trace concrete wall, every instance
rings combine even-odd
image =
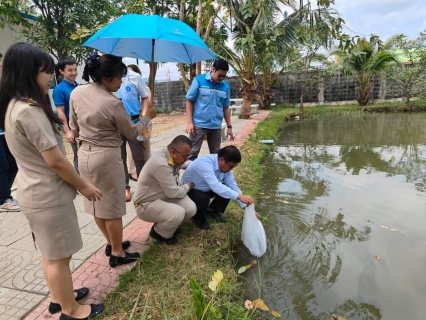
[[[341,73],[337,73],[316,89],[307,92],[304,98],[304,102],[309,103],[327,103],[343,101],[352,101],[356,100],[358,87],[356,78],[343,76]],[[182,81],[174,81],[170,82],[155,83],[155,102],[157,107],[164,111],[181,110],[185,108],[185,89]],[[291,74],[282,74],[274,83],[272,87],[274,96],[273,100],[276,104],[291,103],[299,104],[300,87],[295,83],[294,78]],[[390,81],[385,79],[384,75],[378,75],[373,78],[372,97],[379,100],[399,98],[402,96],[401,91]],[[237,77],[230,77],[225,80],[231,85],[231,98],[240,98],[240,90],[241,86]]]

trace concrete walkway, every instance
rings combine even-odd
[[[41,253],[34,247],[29,226],[22,212],[0,212],[0,320],[31,319],[58,319],[60,314],[50,315],[46,309],[50,301],[48,297],[48,289],[44,280],[41,265]],[[89,297],[83,302],[88,303],[99,302],[104,295],[112,290],[117,284],[117,277],[126,270],[132,268],[133,264],[113,269],[109,267],[107,258],[104,254],[105,239],[97,227],[92,217],[84,212],[83,197],[78,195],[74,202],[76,208],[83,241],[83,248],[72,257],[71,264],[72,275],[75,289],[84,286],[90,289]],[[126,203],[127,214],[123,217],[124,227],[124,239],[130,240],[132,244],[130,250],[142,252],[149,243],[149,232],[152,224],[137,220],[133,202]],[[234,144],[238,146],[242,145],[259,120],[263,120],[270,112],[263,111],[249,120],[240,120],[235,116],[231,117],[236,138]],[[151,139],[152,154],[168,145],[175,136],[184,133],[185,126],[181,125],[171,130],[166,131]],[[207,143],[204,142],[200,155],[208,153]],[[137,182],[131,181],[132,192]]]

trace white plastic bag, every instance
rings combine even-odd
[[[244,244],[249,250],[251,254],[257,257],[261,257],[265,253],[267,249],[267,245],[266,236],[263,226],[260,221],[256,217],[254,204],[253,204],[245,208],[242,229],[242,240]]]

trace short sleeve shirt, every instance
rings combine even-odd
[[[40,152],[42,152],[58,146],[65,156],[65,150],[63,140],[56,123],[50,122],[43,110],[39,107],[30,105],[29,103],[12,99],[8,106],[5,119],[5,135],[8,146],[18,165],[18,198],[20,205],[30,208],[45,208],[59,206],[66,204],[74,200],[76,195],[76,188],[68,183],[59,176],[54,171],[45,161]]]
[[[127,113],[131,116],[138,115],[141,108],[140,98],[148,98],[148,93],[146,89],[145,83],[141,75],[131,70],[128,70],[127,74],[122,80],[122,84],[116,94],[122,101],[126,109]]]
[[[78,86],[78,83],[76,82],[73,84],[64,79],[54,88],[53,93],[53,98],[55,106],[64,106],[65,108],[65,115],[67,119],[67,122],[69,122],[69,104],[71,92]]]
[[[200,75],[193,79],[193,81],[186,95],[186,99],[193,101],[193,123],[195,127],[210,129],[220,129],[224,115],[224,111],[223,109],[230,106],[230,85],[224,80],[216,84],[211,79],[210,71],[206,74]]]

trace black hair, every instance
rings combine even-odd
[[[55,115],[51,107],[49,97],[44,92],[36,80],[40,72],[53,73],[55,66],[54,61],[50,55],[38,47],[28,43],[22,42],[17,42],[10,47],[5,54],[4,58],[0,83],[0,129],[5,130],[5,115],[9,104],[12,99],[16,99],[24,101],[32,100],[30,106],[38,107],[42,109],[50,121],[60,124],[62,123],[61,119]]]
[[[131,64],[127,66],[128,68],[133,69],[131,70],[141,75],[141,71],[139,67],[138,66],[134,64]]]
[[[122,64],[122,58],[120,57],[108,54],[105,54],[101,56],[96,53],[91,53],[86,60],[86,64],[84,69],[82,78],[89,83],[91,77],[94,82],[101,83],[102,79],[110,80],[118,76],[125,76],[127,73],[127,68],[123,62]]]
[[[191,141],[187,136],[183,135],[179,135],[175,137],[170,144],[170,146],[177,146],[182,147],[186,145],[190,147],[191,149],[193,146],[193,145]]]
[[[59,57],[58,64],[58,69],[64,71],[67,65],[75,65],[76,63],[76,62],[73,58],[65,56],[60,58]]]
[[[2,55],[4,54],[0,53],[0,59],[4,56]]]
[[[229,65],[227,61],[223,59],[219,58],[220,59],[215,60],[212,66],[215,70],[219,71],[218,70],[228,71],[229,69]]]
[[[241,159],[241,154],[239,150],[234,146],[230,145],[232,146],[227,146],[220,149],[218,153],[218,158],[222,157],[223,158],[224,158],[226,162],[240,163],[242,158]]]

